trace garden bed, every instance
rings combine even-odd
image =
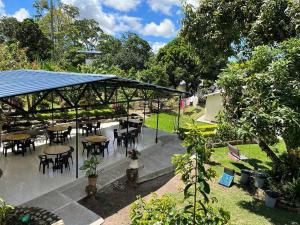
[[[100,216],[104,219],[113,215],[119,212],[123,208],[128,206],[136,200],[137,196],[143,197],[153,192],[155,192],[161,187],[171,180],[175,176],[171,173],[166,175],[165,175],[149,181],[143,183],[139,185],[135,188],[131,186],[126,182],[126,178],[120,179],[114,182],[103,190],[97,193],[95,200],[85,198],[79,201],[79,203],[94,212]],[[128,212],[123,214],[123,219],[129,221],[128,215],[129,216]],[[121,219],[118,224],[130,224],[128,223],[120,223]]]
[[[52,225],[61,220],[58,216],[45,210],[39,208],[33,207],[15,207],[9,214],[8,218],[7,225],[25,225],[23,224],[32,225]],[[21,221],[23,217],[30,217],[29,221],[27,222],[23,222]]]

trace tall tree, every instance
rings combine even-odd
[[[257,45],[266,44],[272,45],[289,38],[294,37],[299,33],[299,17],[300,9],[298,0],[217,0],[207,0],[201,1],[199,0],[196,8],[190,5],[184,6],[184,12],[185,16],[182,21],[183,25],[182,34],[187,40],[196,50],[205,69],[215,78],[228,62],[230,57],[235,57],[245,59],[251,54],[251,50]]]
[[[52,46],[50,40],[46,38],[42,31],[40,29],[37,23],[30,19],[26,19],[22,22],[18,22],[15,18],[9,18],[5,17],[0,20],[1,40],[8,44],[14,43],[18,43],[19,47],[26,49],[27,54],[28,58],[32,61],[37,59],[41,59],[43,60],[49,58],[50,54],[49,54]]]
[[[58,62],[67,63],[73,62],[71,59],[76,56],[76,51],[83,49],[94,49],[97,45],[101,35],[103,34],[103,32],[99,25],[95,20],[89,19],[84,19],[82,20],[78,19],[79,15],[79,11],[78,8],[68,5],[60,3],[55,7],[53,11],[54,17],[54,42],[55,54],[53,58]],[[39,24],[43,32],[51,39],[51,29],[50,29],[52,22],[52,17],[50,12],[48,11],[39,19]]]
[[[280,44],[276,47],[263,46],[257,47],[249,61],[232,63],[221,75],[218,83],[223,90],[224,97],[225,119],[231,124],[239,129],[239,133],[244,137],[256,140],[261,148],[272,160],[277,169],[281,163],[279,158],[270,146],[278,142],[278,137],[281,136],[284,140],[289,153],[296,151],[300,152],[300,78],[299,74],[300,68],[300,39],[291,39]]]
[[[117,55],[116,56],[116,60],[115,64],[119,66],[122,70],[129,71],[132,67],[136,70],[141,70],[145,68],[145,65],[152,53],[151,48],[148,42],[139,37],[137,34],[132,33],[128,33],[123,35],[120,41],[121,41],[121,48]]]
[[[166,45],[160,49],[156,57],[157,62],[164,66],[167,75],[170,83],[175,89],[179,85],[181,81],[186,81],[187,89],[190,90],[197,91],[198,86],[201,78],[205,78],[200,72],[200,61],[199,59],[193,50],[185,41],[182,37],[177,37]]]
[[[21,48],[26,48],[27,50],[27,55],[30,60],[40,59],[44,60],[50,57],[51,43],[44,35],[37,24],[31,19],[25,19],[24,21],[20,23],[19,29],[17,31],[16,38],[19,43]]]

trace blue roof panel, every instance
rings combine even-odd
[[[0,72],[0,98],[16,96],[20,95],[60,88],[70,86],[88,83],[116,78],[116,75],[88,74],[77,73],[61,72],[56,72],[36,70],[15,70],[11,71],[4,71]]]

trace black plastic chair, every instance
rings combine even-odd
[[[101,122],[97,122],[96,125],[92,126],[94,130],[94,134],[96,135],[97,133],[97,131],[98,129],[101,135],[101,128],[100,130],[101,124]]]
[[[106,149],[107,150],[107,154],[109,154],[109,145],[110,141],[108,139],[106,142],[105,140],[104,146],[104,150]],[[103,152],[103,157],[104,155],[104,151]]]
[[[73,160],[72,153],[76,150],[71,146],[69,151],[68,152],[69,160],[70,158],[73,166]]]
[[[54,133],[54,132],[46,130],[45,134],[46,138],[46,143],[47,145],[49,139],[49,145],[50,145],[55,141],[55,137],[56,137]]]
[[[66,167],[64,168],[69,168],[70,171],[69,155],[69,153],[62,153],[64,154],[60,154],[58,160],[57,164],[61,171],[62,174],[63,172],[63,168]]]
[[[15,149],[15,143],[13,142],[4,142],[3,145],[3,153],[6,158],[7,156],[7,152],[10,148],[13,153]]]
[[[84,125],[82,129],[86,132],[86,136],[87,136],[91,133],[93,133],[93,127],[91,123],[87,123],[85,127]]]
[[[89,142],[83,141],[82,140],[83,150],[82,154],[84,154],[85,149],[87,152],[87,157],[89,157],[89,153],[90,155],[93,151],[94,149],[95,148],[91,145],[87,143]]]
[[[62,141],[63,139],[63,142],[66,142],[66,140],[69,141],[69,137],[71,141],[71,134],[72,128],[73,127],[69,126],[67,131],[63,132],[61,136],[60,137]]]
[[[45,171],[46,165],[49,170],[49,165],[51,162],[53,167],[54,163],[52,159],[47,157],[46,155],[39,155],[40,162],[39,165],[39,171],[41,170],[41,166],[43,166],[43,174],[45,174]]]
[[[120,135],[119,137],[118,130],[116,129],[113,130],[114,134],[114,136],[113,145],[115,142],[115,140],[117,140],[117,144],[118,146],[121,145],[122,139],[122,138]]]

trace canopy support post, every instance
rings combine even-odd
[[[51,96],[51,98],[52,110],[51,109],[52,113],[52,125],[54,125],[54,94],[52,91]]]
[[[178,112],[177,127],[177,132],[179,133],[180,124],[180,120],[181,108],[181,102],[182,98],[180,94],[179,98],[178,107]]]
[[[129,99],[127,99],[127,121],[126,125],[127,129],[126,137],[125,141],[126,139],[126,158],[128,154],[128,150],[129,138],[128,140],[129,134]]]
[[[77,105],[75,110],[76,112],[76,180],[78,177],[78,138],[79,140],[78,133],[78,107]]]
[[[158,100],[157,110],[157,114],[156,129],[156,134],[155,143],[158,143],[158,132],[159,118],[160,104],[160,100],[158,97],[157,101]]]

